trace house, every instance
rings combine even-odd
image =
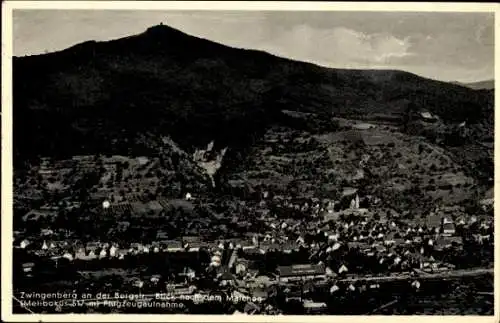
[[[405,239],[403,238],[394,238],[394,244],[392,245],[399,246],[405,244]]]
[[[379,264],[381,265],[385,263],[386,263],[386,259],[387,259],[386,257],[382,255],[378,255],[377,258]]]
[[[396,243],[395,238],[395,232],[390,232],[385,236],[384,240],[384,244],[390,246],[390,245],[394,245]]]
[[[225,270],[221,271],[217,276],[217,277],[221,285],[229,285],[233,284],[235,279],[233,275],[229,272]],[[220,266],[219,268],[221,268]]]
[[[221,264],[221,256],[217,254],[216,254],[211,257],[211,261],[210,266],[215,267],[219,267]]]
[[[109,191],[107,190],[100,189],[96,192],[93,192],[90,197],[92,201],[98,201],[102,203],[105,200],[109,198]]]
[[[86,249],[84,248],[79,248],[75,253],[74,257],[75,261],[77,259],[87,261],[92,260],[97,258],[98,251],[97,248]]]
[[[324,265],[302,264],[304,265],[280,266],[278,267],[277,272],[278,279],[283,282],[296,281],[313,279],[318,278],[326,278],[326,271]]]
[[[265,253],[264,251],[263,251],[259,248],[249,248],[245,250],[244,249],[244,253],[245,257],[250,257],[251,259],[260,258],[264,257]]]
[[[442,219],[441,230],[444,236],[451,236],[455,234],[455,225],[453,221],[449,218],[447,217],[443,217]]]
[[[91,250],[91,249],[93,250],[99,247],[100,246],[100,242],[87,242],[85,246],[87,250]]]
[[[306,313],[310,314],[317,313],[322,313],[326,311],[327,309],[327,304],[323,302],[315,302],[311,300],[304,300],[303,302],[303,306]]]
[[[150,282],[156,285],[157,284],[158,284],[161,279],[161,275],[154,275],[150,278]]]
[[[20,248],[25,249],[30,243],[30,241],[26,239],[24,239],[20,242],[19,246]]]
[[[340,290],[340,288],[335,284],[334,283],[330,289],[330,294],[332,294]]]
[[[140,156],[136,158],[137,161],[139,165],[143,166],[147,164],[149,162],[149,158],[144,156]]]
[[[183,250],[183,246],[181,241],[175,240],[167,240],[165,242],[167,246],[167,252],[176,252],[181,251]]]
[[[413,238],[413,242],[417,244],[419,244],[423,242],[423,240],[421,236],[416,236]]]
[[[144,283],[141,279],[137,278],[133,278],[131,281],[131,285],[134,287],[139,288],[139,289],[143,287]]]
[[[359,242],[360,241],[356,242],[348,242],[347,245],[349,249],[357,249],[361,251],[365,251],[370,249],[370,245],[368,243],[364,242]]]
[[[280,244],[276,243],[263,243],[260,245],[260,249],[264,252],[266,253],[269,252],[280,251],[282,250]]]
[[[102,208],[105,209],[109,209],[111,205],[109,201],[108,200],[104,200],[102,203]]]
[[[112,257],[116,257],[117,255],[117,250],[118,250],[116,246],[114,245],[113,244],[109,250],[109,256]]]
[[[74,258],[77,259],[86,260],[86,252],[85,248],[81,247],[82,248],[78,248],[76,252],[75,253],[75,254]]]
[[[118,249],[116,253],[119,260],[123,260],[128,253],[129,252],[128,249],[123,248],[119,248],[121,249]]]
[[[422,269],[431,268],[435,262],[434,258],[430,257],[431,258],[426,257],[421,254],[417,253],[413,253],[411,256],[411,258],[414,264],[417,265],[418,268]]]
[[[259,236],[256,234],[251,234],[251,239],[253,247],[254,246],[259,246],[260,242]]]
[[[53,230],[49,229],[41,229],[40,235],[41,234],[43,236],[50,236],[54,234]]]
[[[249,302],[245,305],[244,309],[244,313],[251,315],[260,313],[261,307],[252,302]]]
[[[156,240],[159,242],[163,242],[168,240],[169,239],[168,235],[165,231],[159,230],[156,235]]]
[[[130,248],[138,252],[143,252],[144,248],[144,245],[140,243],[131,243],[130,246]]]
[[[97,257],[96,252],[94,250],[90,250],[90,251],[87,256],[87,260],[89,260],[96,259]]]
[[[460,237],[440,237],[435,241],[433,246],[435,251],[443,251],[448,249],[455,248],[459,250],[464,247],[463,246],[463,239]]]
[[[287,301],[285,302],[293,301],[297,301],[301,302],[303,298],[303,291],[302,286],[295,284],[289,284],[285,286],[283,290],[286,296],[285,300]]]
[[[266,287],[255,287],[250,289],[249,293],[252,298],[252,301],[254,301],[258,303],[260,303],[269,297],[269,295],[272,290],[273,289],[266,289]],[[269,286],[269,284],[264,285],[267,286]]]
[[[338,221],[340,217],[340,213],[338,212],[334,212],[333,210],[329,210],[322,213],[323,221],[323,222]]]
[[[243,220],[239,220],[236,224],[240,229],[244,228],[248,228],[251,227],[251,222]]]
[[[374,250],[379,253],[383,253],[387,251],[387,248],[385,246],[378,244],[374,244],[373,247]]]
[[[35,265],[33,262],[22,263],[23,272],[27,273],[32,272]]]
[[[99,254],[99,259],[102,259],[108,256],[107,255],[106,249],[103,248],[103,250],[102,248]]]
[[[343,264],[339,267],[338,272],[340,274],[346,273],[348,272],[348,268]]]
[[[421,111],[420,114],[420,116],[423,121],[430,122],[434,122],[440,119],[439,118],[439,117],[430,113],[431,112],[425,111]]]
[[[236,276],[237,275],[242,275],[246,274],[247,270],[249,267],[249,261],[244,259],[238,259],[235,264],[234,268]]]
[[[64,258],[70,261],[73,261],[74,259],[73,255],[69,252],[68,251],[64,253],[62,257],[63,258]]]
[[[251,241],[243,240],[239,239],[235,241],[235,247],[236,249],[240,249],[240,248],[244,250],[250,249],[254,249],[255,247],[254,243]]]
[[[188,267],[184,267],[183,272],[179,273],[179,276],[181,276],[185,277],[190,280],[195,278],[196,274],[196,273],[193,269]]]
[[[492,188],[486,192],[483,198],[483,199],[480,200],[480,204],[482,205],[484,209],[487,209],[487,207],[492,206],[494,203],[494,189]]]
[[[425,218],[424,222],[425,226],[426,226],[429,228],[434,228],[439,230],[441,228],[442,220],[442,216],[439,215],[433,212],[432,212]]]
[[[214,246],[214,244],[208,241],[204,241],[202,240],[198,237],[197,239],[189,241],[186,241],[189,243],[190,249],[190,250],[194,251],[198,251],[201,249],[206,248],[204,249],[209,249]]]
[[[338,240],[340,236],[338,232],[334,231],[329,231],[331,232],[327,232],[328,236],[328,240],[335,241],[337,241]]]
[[[155,254],[156,253],[160,252],[160,247],[161,247],[160,243],[159,243],[155,241],[153,241],[151,245],[152,250]]]

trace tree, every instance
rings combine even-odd
[[[419,144],[418,146],[418,150],[419,154],[422,154],[425,150],[425,148],[423,144]]]

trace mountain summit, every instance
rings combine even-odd
[[[142,34],[104,42],[89,41],[58,52],[26,57],[15,57],[13,62],[14,94],[14,144],[16,161],[44,155],[56,156],[99,153],[138,154],[150,152],[155,149],[149,138],[168,136],[191,154],[214,139],[217,150],[229,146],[228,153],[246,149],[272,125],[283,121],[282,109],[315,115],[324,121],[332,117],[371,120],[401,126],[409,121],[408,114],[425,110],[437,116],[447,125],[467,121],[478,140],[492,139],[493,105],[493,91],[474,91],[458,85],[426,79],[404,71],[332,69],[282,58],[258,51],[233,48],[189,35],[165,25],[150,27]]]

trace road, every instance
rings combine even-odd
[[[472,268],[468,269],[455,270],[439,273],[424,273],[422,272],[413,274],[407,273],[389,276],[376,276],[368,277],[364,276],[352,277],[338,280],[338,282],[353,282],[360,281],[378,283],[399,281],[403,281],[413,279],[421,280],[438,279],[452,279],[457,278],[479,276],[489,274],[493,274],[494,270],[493,268]],[[123,298],[110,297],[105,300],[96,298],[88,299],[72,299],[67,302],[84,302],[79,304],[79,306],[85,305],[94,307],[115,301],[124,301]],[[141,297],[128,301],[132,302],[141,301],[145,302],[152,301],[163,301],[160,299],[156,299],[156,293],[150,293],[146,294],[140,294]],[[383,306],[390,306],[394,302],[391,302]],[[15,301],[21,303],[18,299],[14,297]]]
[[[487,274],[494,274],[494,268],[472,268],[470,269],[463,269],[447,271],[439,273],[429,273],[421,272],[413,274],[407,273],[395,275],[385,276],[378,276],[362,277],[364,276],[350,277],[339,280],[341,282],[354,282],[362,280],[366,282],[373,282],[377,283],[384,282],[397,281],[413,279],[425,280],[432,279],[448,279],[466,277],[479,276]]]

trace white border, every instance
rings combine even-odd
[[[107,315],[81,314],[42,315],[12,314],[12,278],[12,108],[12,70],[11,66],[12,48],[12,9],[47,9],[142,10],[223,10],[256,11],[260,10],[275,11],[374,11],[463,12],[495,12],[495,46],[499,42],[500,23],[498,19],[500,4],[484,3],[420,3],[364,2],[259,2],[173,1],[10,1],[2,2],[2,193],[2,283],[2,300],[1,305],[2,321],[11,322],[33,322],[37,321],[64,322],[74,321],[81,322],[113,322],[145,320],[151,322],[251,322],[302,322],[306,321],[321,322],[355,322],[363,320],[373,320],[373,322],[417,322],[421,320],[433,320],[442,322],[469,323],[472,319],[476,322],[500,322],[499,309],[499,278],[496,272],[494,278],[495,316],[333,316],[251,316],[211,315],[140,315],[118,314]],[[500,131],[497,112],[495,114],[495,133]],[[495,106],[499,106],[498,90],[495,86]],[[495,63],[495,80],[499,75],[499,66]],[[495,269],[499,268],[499,259],[495,256]],[[495,57],[500,57],[498,46],[495,47]],[[498,246],[500,238],[495,235],[495,245]],[[499,179],[495,170],[495,187]],[[495,189],[495,202],[500,199]],[[495,233],[500,226],[495,220]],[[495,166],[498,155],[495,152]],[[498,147],[495,141],[495,151]]]

